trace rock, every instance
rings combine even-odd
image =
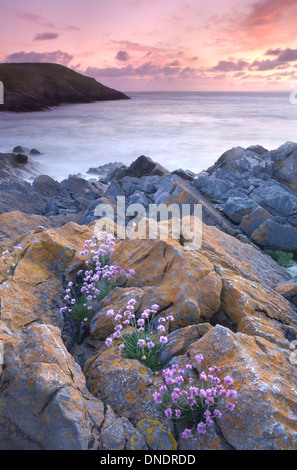
[[[18,153],[15,157],[15,159],[14,159],[16,163],[23,164],[27,164],[28,162],[28,157],[27,155]]]
[[[100,340],[104,340],[110,335],[114,332],[114,325],[112,319],[106,316],[106,312],[111,309],[120,314],[123,314],[127,306],[128,300],[132,299],[136,300],[135,311],[137,311],[139,307],[144,293],[141,289],[137,288],[132,288],[124,289],[117,286],[109,295],[104,298],[100,305],[100,311],[96,314],[92,320],[90,328],[90,332],[93,338]]]
[[[31,180],[38,176],[40,172],[39,164],[35,162],[28,158],[26,152],[19,152],[8,154],[0,153],[0,183],[6,182],[10,183],[19,181],[24,180]]]
[[[70,198],[69,192],[62,186],[56,181],[50,177],[46,175],[40,175],[35,179],[33,183],[33,187],[38,194],[44,196],[46,200],[52,197],[59,197]]]
[[[239,228],[249,236],[251,236],[254,231],[264,222],[269,219],[273,216],[267,211],[260,206],[256,206],[251,212],[246,215],[242,217]]]
[[[150,449],[159,450],[171,450],[169,451],[177,450],[177,444],[175,439],[172,433],[166,430],[159,421],[148,418],[147,419],[143,419],[137,424],[137,428],[140,433],[144,436],[147,443]]]
[[[294,279],[294,277],[291,281],[278,284],[275,288],[275,290],[286,298],[290,299],[291,298],[297,296],[297,279]]]
[[[245,151],[245,149],[239,146],[231,149],[223,153],[216,163],[207,170],[207,173],[212,174],[219,168],[242,157]]]
[[[171,331],[204,322],[215,324],[223,317],[224,324],[237,331],[241,331],[248,334],[262,336],[284,347],[288,347],[287,332],[292,329],[297,336],[297,324],[294,311],[291,306],[274,291],[274,286],[280,282],[290,279],[289,275],[266,254],[261,253],[251,245],[244,245],[238,240],[213,228],[203,225],[203,242],[200,251],[186,250],[175,240],[125,240],[116,247],[112,262],[134,269],[137,273],[128,283],[129,287],[139,287],[144,293],[141,302],[140,309],[148,308],[152,297],[162,310],[172,314],[176,320],[170,325]]]
[[[91,182],[86,180],[82,178],[79,178],[75,176],[69,176],[68,179],[62,181],[61,186],[67,190],[70,194],[73,199],[82,198],[89,200],[97,199],[102,196],[106,193],[107,186],[99,182]]]
[[[104,407],[102,403],[91,395],[86,388],[83,374],[62,343],[59,330],[51,325],[32,324],[26,327],[23,333],[7,334],[7,330],[0,330],[1,338],[4,342],[4,352],[5,367],[2,371],[1,380],[5,385],[1,392],[0,413],[1,424],[0,435],[0,449],[5,450],[86,450],[99,447],[99,435],[100,426],[104,419]]]
[[[259,155],[263,155],[267,153],[268,151],[267,149],[260,145],[252,145],[248,147],[247,150],[249,150]]]
[[[228,192],[234,188],[234,185],[227,182],[216,177],[212,175],[212,176],[201,175],[194,181],[193,186],[195,187],[214,202],[225,202],[228,196],[227,197]]]
[[[19,146],[14,147],[13,152],[13,153],[18,154],[18,153],[25,154],[29,153],[30,151],[31,150],[26,147],[22,146],[17,145]]]
[[[252,232],[251,239],[256,243],[263,248],[282,250],[290,252],[297,253],[297,229],[293,227],[288,224],[287,225],[283,219],[281,224],[278,219],[272,218],[266,220],[257,228]]]
[[[257,206],[254,201],[248,198],[233,197],[229,197],[225,204],[223,208],[223,213],[233,221],[234,223],[239,224],[243,217],[251,213]]]
[[[213,326],[207,323],[199,323],[201,324],[191,325],[174,331],[168,335],[168,342],[165,347],[161,354],[160,361],[166,365],[171,362],[173,358],[177,356],[184,355],[188,350],[192,343],[196,342],[199,339]]]
[[[1,214],[0,215],[0,246],[3,251],[12,245],[22,241],[29,233],[34,231],[38,226],[42,226],[45,228],[49,228],[54,226],[53,222],[51,220],[39,215],[30,215],[17,211]]]
[[[30,155],[41,155],[41,152],[37,149],[34,148],[30,150]]]
[[[45,205],[42,212],[47,217],[56,216],[56,215],[73,213],[77,213],[81,211],[86,209],[86,206],[81,204],[80,201],[61,197],[57,196],[49,198]]]
[[[41,231],[30,235],[22,241],[22,249],[19,261],[14,271],[13,276],[9,276],[0,286],[1,312],[1,318],[12,328],[18,328],[34,321],[38,321],[57,326],[63,330],[63,317],[59,310],[63,301],[63,278],[71,278],[81,265],[83,259],[79,254],[83,247],[84,241],[92,236],[92,232],[89,228],[70,223],[55,230],[51,229]]]
[[[90,168],[87,172],[87,174],[94,175],[107,182],[111,181],[113,179],[117,179],[116,175],[122,171],[127,169],[126,165],[120,162],[113,162],[115,163],[110,163],[97,167]]]
[[[155,385],[157,379],[149,369],[134,359],[126,359],[116,349],[110,348],[103,352],[86,361],[84,368],[84,373],[86,377],[87,386],[91,393],[113,409],[117,415],[128,419],[135,426],[143,419],[149,418],[164,421],[164,419],[156,406],[153,398],[153,394],[156,390]]]
[[[100,431],[100,438],[102,449],[110,451],[123,449],[124,450],[148,450],[148,447],[144,438],[140,432],[132,425],[128,419],[117,417],[111,407],[108,404],[106,407],[105,418]]]
[[[273,173],[273,178],[282,183],[286,185],[291,189],[297,193],[297,185],[296,181],[297,177],[297,167],[296,162],[297,148],[297,144],[292,142],[287,142],[281,146],[277,149],[271,152],[271,158],[274,162]]]
[[[177,169],[172,172],[172,174],[175,174],[181,178],[188,181],[194,181],[197,177],[197,175],[191,171],[189,170]]]
[[[217,325],[191,346],[189,351],[192,359],[199,353],[204,355],[203,370],[215,365],[221,368],[222,374],[231,376],[235,380],[234,387],[238,393],[235,409],[230,413],[226,412],[219,422],[219,433],[216,438],[227,442],[233,449],[240,450],[291,450],[296,448],[296,402],[297,398],[295,365],[289,362],[289,352],[262,338],[230,332],[227,328]]]
[[[169,171],[163,167],[159,164],[155,162],[150,158],[143,155],[135,160],[127,169],[122,172],[121,177],[128,176],[136,177],[141,178],[139,177],[153,175],[161,176],[169,174]]]
[[[251,197],[259,204],[265,209],[275,216],[280,216],[288,222],[293,226],[297,228],[297,196],[294,192],[283,186],[275,182],[268,182],[263,184],[261,187],[257,188],[252,192]]]

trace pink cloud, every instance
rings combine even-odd
[[[22,51],[13,53],[5,57],[5,62],[15,63],[34,62],[43,62],[58,63],[66,66],[70,63],[74,56],[62,51],[58,50],[51,52],[45,52],[41,53],[32,51],[28,52]]]
[[[42,33],[37,33],[34,38],[34,42],[35,41],[52,40],[58,38],[59,34],[57,33],[46,32]]]

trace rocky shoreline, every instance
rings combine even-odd
[[[238,147],[225,152],[211,168],[197,175],[181,168],[171,172],[146,156],[141,156],[128,167],[120,163],[89,169],[90,180],[73,175],[60,182],[40,173],[27,148],[14,148],[15,152],[0,155],[0,249],[12,253],[13,247],[20,245],[19,257],[13,269],[8,270],[3,257],[0,261],[0,339],[3,344],[4,360],[0,370],[0,449],[127,450],[224,450],[228,449],[293,450],[297,444],[297,383],[295,345],[297,338],[297,278],[294,274],[297,256],[297,144],[288,142],[272,152],[256,145],[245,149]],[[78,282],[78,273],[84,264],[83,245],[93,235],[96,218],[93,211],[100,203],[115,207],[120,196],[125,197],[126,206],[140,203],[147,211],[151,204],[202,205],[202,246],[198,251],[187,250],[183,240],[117,239],[110,263],[135,272],[133,277],[123,280],[100,301],[89,325],[75,324],[61,310],[66,282]],[[195,356],[203,355],[206,369],[216,363],[224,374],[233,378],[239,401],[233,411],[216,422],[209,431],[186,440],[177,423],[172,423],[156,405],[154,395],[163,379],[162,371],[176,363],[180,369],[190,362],[196,376]],[[135,301],[137,316],[155,303],[160,307],[159,316],[173,314],[174,320],[167,331],[168,341],[161,352],[161,369],[157,374],[137,360],[124,358],[116,347],[107,348],[105,341],[112,336],[113,326],[105,314],[112,309],[123,314],[128,301]]]

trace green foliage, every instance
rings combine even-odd
[[[281,266],[285,267],[289,267],[294,265],[295,264],[294,257],[293,253],[280,250],[276,250],[268,249],[265,251],[278,262]]]
[[[161,369],[161,364],[159,360],[160,353],[162,349],[163,345],[159,343],[153,343],[156,345],[154,347],[150,348],[146,346],[142,347],[138,344],[140,338],[144,340],[149,336],[146,334],[141,334],[136,331],[130,333],[122,333],[122,339],[124,346],[122,353],[125,358],[131,359],[135,359],[149,368],[153,371],[157,371]]]
[[[87,296],[84,292],[78,299],[76,303],[72,308],[72,312],[68,314],[72,320],[76,323],[87,322],[89,323],[95,315],[95,311],[93,309],[91,310],[87,308],[89,304],[87,300]]]

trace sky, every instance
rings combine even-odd
[[[72,0],[0,0],[1,23],[0,62],[53,62],[62,64],[88,76],[96,78],[99,82],[122,91],[287,91],[297,86],[297,0]]]

